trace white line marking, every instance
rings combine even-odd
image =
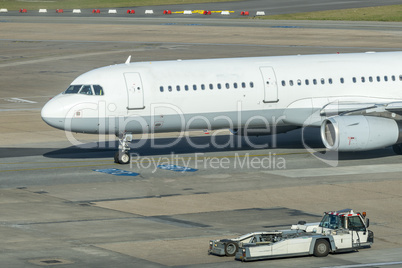
[[[31,104],[36,103],[38,102],[23,99],[19,98],[9,98],[11,99],[6,99],[4,100],[12,102],[27,103],[33,103]]]
[[[382,266],[398,265],[402,264],[402,260],[401,262],[394,262],[376,263],[361,264],[351,265],[343,265],[339,266],[321,267],[322,268],[347,268],[364,267]]]
[[[0,112],[8,112],[23,111],[39,111],[42,109],[40,108],[28,108],[30,109],[24,108],[26,109],[0,109]]]

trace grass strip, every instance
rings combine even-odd
[[[396,22],[402,22],[402,5],[392,5],[390,6],[383,6],[363,8],[344,9],[324,11],[312,12],[299,13],[276,15],[270,15],[255,17],[259,19],[280,20],[323,20],[346,21],[373,21]]]

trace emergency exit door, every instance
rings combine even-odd
[[[276,78],[274,70],[272,67],[260,67],[260,69],[262,76],[264,84],[264,103],[272,103],[277,102],[279,101],[278,96],[278,87]]]
[[[140,109],[144,109],[144,96],[141,78],[139,73],[124,73],[124,76],[126,84],[128,95],[128,104],[127,109],[130,110]]]

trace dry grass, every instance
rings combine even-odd
[[[280,20],[325,20],[348,21],[377,21],[398,22],[402,22],[402,5],[394,5],[390,6],[385,6],[362,8],[348,9],[336,10],[313,12],[300,13],[277,15],[269,15],[257,18],[263,19]]]

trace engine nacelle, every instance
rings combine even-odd
[[[324,120],[321,126],[321,137],[324,144],[329,150],[346,151],[361,151],[382,148],[396,144],[401,142],[401,124],[395,120],[381,117],[354,115],[349,116],[335,116]]]

